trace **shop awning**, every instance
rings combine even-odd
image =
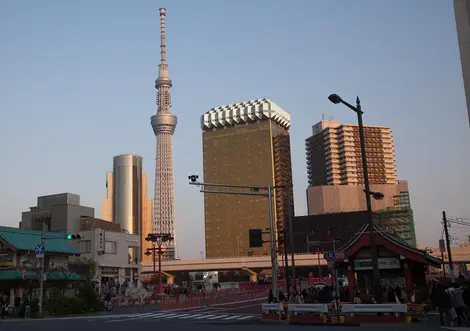
[[[17,269],[11,269],[7,270],[0,270],[0,281],[11,280],[20,280],[24,279],[29,280],[39,280],[39,276],[40,275],[35,272],[29,271],[28,270],[24,276],[24,274],[23,270]]]
[[[63,280],[78,281],[85,280],[86,278],[76,273],[71,272],[67,271],[53,271],[51,272],[47,272],[46,275],[46,280]]]
[[[38,272],[32,271],[26,271],[26,273],[20,269],[10,269],[8,270],[0,270],[0,281],[13,280],[39,280],[40,276]],[[67,271],[57,271],[47,272],[46,270],[45,276],[46,280],[63,281],[78,281],[85,280],[86,278],[76,273],[71,272]]]

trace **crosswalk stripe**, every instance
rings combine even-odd
[[[183,314],[179,315],[181,314],[177,314],[174,316],[164,317],[162,318],[169,319],[180,318],[186,316],[190,314]]]
[[[185,319],[197,317],[203,315],[201,314],[194,314],[192,315],[191,313],[190,315],[182,318],[180,319]]]
[[[237,319],[240,320],[244,320],[249,319],[255,317],[253,316],[244,316]]]
[[[155,313],[152,315],[148,317],[150,318],[158,318],[166,315],[169,313]]]
[[[239,320],[240,321],[257,318],[256,316],[250,315],[237,315],[219,314],[197,313],[198,314],[190,313],[178,313],[153,312],[149,313],[145,313],[130,315],[120,315],[109,316],[110,320],[106,321],[109,323],[125,322],[128,321],[150,319],[164,319],[168,320],[173,319],[188,320],[186,319],[202,320],[206,320],[235,321]]]
[[[215,317],[207,318],[209,320],[213,320],[220,319],[224,317],[228,317],[230,315],[216,315]]]
[[[205,315],[201,316],[194,319],[206,319],[210,317],[217,316],[215,315]]]
[[[236,319],[243,316],[238,315],[233,315],[231,316],[230,316],[226,318],[222,319],[225,320],[231,320]]]
[[[144,313],[142,314],[133,315],[135,316],[130,318],[125,318],[128,316],[123,316],[123,318],[119,316],[113,317],[116,318],[107,322],[109,323],[113,323],[127,321],[137,320],[147,318],[153,318],[155,313]],[[161,315],[161,313],[159,314],[155,314],[157,315]]]

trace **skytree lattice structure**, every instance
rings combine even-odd
[[[157,97],[156,102],[158,107],[157,114],[151,117],[151,123],[156,139],[156,160],[155,177],[154,200],[153,226],[152,228],[154,233],[171,233],[175,238],[174,217],[174,180],[172,150],[172,139],[177,123],[177,117],[171,113],[171,92],[172,82],[169,76],[168,65],[166,62],[166,46],[165,25],[166,9],[160,8],[161,37],[161,59],[158,72],[158,78],[155,82],[155,87],[157,90]],[[175,258],[175,246],[174,242],[164,244],[167,252],[166,258]]]

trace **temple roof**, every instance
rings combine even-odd
[[[426,252],[425,250],[421,250],[408,244],[402,239],[390,233],[375,225],[374,226],[373,231],[393,244],[398,246],[410,252],[421,255],[425,258],[425,260],[431,264],[438,265],[442,265],[442,260],[431,255]],[[361,237],[361,236],[369,233],[369,224],[365,224],[356,235],[348,242],[337,250],[341,252],[346,251],[352,247]]]

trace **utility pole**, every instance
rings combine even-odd
[[[296,288],[297,283],[296,280],[295,259],[295,248],[292,219],[293,213],[293,211],[292,200],[289,195],[288,200],[289,198],[289,212],[288,216],[289,234],[289,247],[291,254],[291,262],[292,274],[293,288]]]
[[[41,269],[40,274],[40,285],[39,302],[39,306],[38,308],[40,316],[42,313],[43,301],[44,281],[44,277],[45,271],[44,273],[45,267],[45,238],[46,226],[45,219],[41,219],[42,226],[41,237],[41,244],[43,251],[42,257],[40,259],[40,265]]]
[[[274,220],[272,207],[273,198],[272,200],[273,190],[273,186],[268,186],[268,212],[270,224],[270,240],[271,250],[272,272],[272,287],[273,293],[276,299],[279,300],[278,291],[278,269],[276,237],[276,233],[277,227]]]
[[[447,220],[446,213],[444,210],[442,213],[442,221],[444,229],[445,238],[446,242],[449,267],[451,281],[453,280],[454,276],[454,268],[452,258],[451,248],[450,243],[450,239],[448,229],[448,225]],[[444,265],[444,260],[443,263]]]
[[[284,223],[284,227],[283,236],[284,236],[283,247],[285,263],[285,270],[284,270],[286,286],[286,292],[287,298],[289,301],[290,295],[290,290],[289,275],[288,268],[289,270],[288,263],[288,254],[287,235],[286,226]]]

